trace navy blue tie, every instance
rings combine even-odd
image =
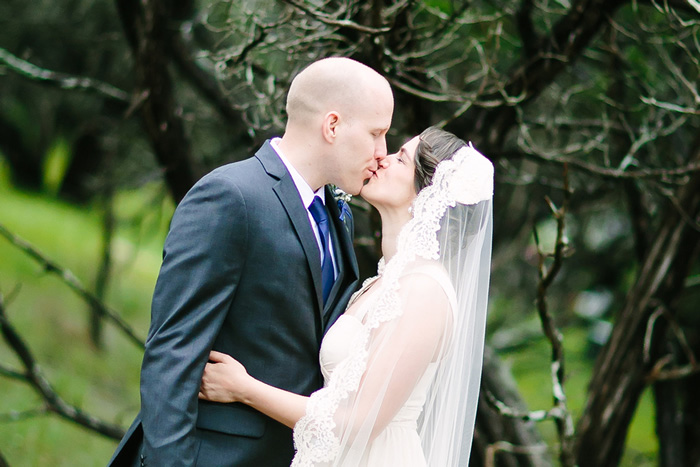
[[[317,224],[321,240],[321,244],[323,252],[322,267],[322,282],[323,298],[324,306],[334,283],[334,271],[330,251],[330,241],[329,218],[322,200],[316,196],[310,206],[309,210]]]

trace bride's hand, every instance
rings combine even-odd
[[[246,384],[251,378],[242,364],[227,354],[215,351],[210,351],[209,361],[206,365],[202,378],[198,397],[209,401],[226,403],[235,402],[242,402],[243,398],[243,390]]]

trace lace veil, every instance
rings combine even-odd
[[[374,454],[373,441],[382,437],[382,430],[388,425],[405,423],[417,429],[428,466],[468,466],[480,384],[491,260],[493,165],[470,145],[461,148],[449,159],[438,164],[431,184],[421,191],[414,202],[413,217],[403,228],[398,238],[397,252],[385,265],[380,261],[379,275],[368,280],[359,293],[369,286],[377,289],[358,308],[364,311],[358,318],[360,330],[353,339],[350,353],[335,368],[325,386],[310,397],[306,414],[295,426],[294,440],[297,451],[292,466],[356,466],[365,464]],[[410,396],[418,386],[421,394],[427,394],[424,401]]]

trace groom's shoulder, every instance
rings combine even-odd
[[[263,176],[264,172],[259,161],[253,156],[243,160],[229,163],[218,167],[212,170],[201,178],[198,183],[203,183],[212,182],[216,180],[226,181],[240,185],[248,184]]]
[[[279,176],[282,169],[283,165],[272,146],[268,140],[250,157],[226,164],[216,168],[209,172],[205,177],[213,177],[236,178],[243,179],[240,181],[249,181],[254,180],[256,176],[275,175]]]

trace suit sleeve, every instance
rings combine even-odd
[[[141,371],[141,415],[144,434],[143,455],[146,465],[193,466],[196,453],[194,435],[201,375],[214,341],[220,330],[239,282],[247,248],[247,216],[244,199],[234,183],[216,174],[210,174],[197,183],[177,208],[165,243],[163,261],[154,293],[151,314],[151,323]]]

